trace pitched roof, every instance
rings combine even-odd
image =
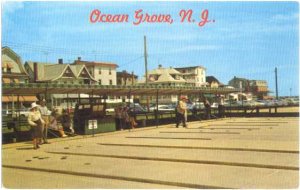
[[[22,65],[21,57],[15,52],[10,48],[6,46],[5,46],[3,47],[2,48],[2,57],[5,53],[6,54],[13,60],[18,64],[20,71],[20,72],[25,74],[28,75],[28,74],[24,68],[23,63]]]
[[[159,69],[161,73],[157,80],[154,82],[157,83],[174,82],[178,83],[182,83],[186,82],[179,74],[178,76],[178,72],[180,74],[179,72],[174,69],[170,68],[171,69],[163,69],[161,68]],[[171,75],[175,75],[173,74],[177,75],[178,79],[174,79]]]
[[[38,67],[38,81],[54,81],[62,77],[64,73],[68,70],[70,70],[72,75],[76,78],[78,78],[83,70],[85,69],[89,75],[92,80],[96,81],[90,74],[87,70],[85,66],[86,65],[79,65],[59,64],[54,64],[42,62],[36,62],[37,63]],[[35,62],[30,61],[26,62],[29,66],[32,71],[34,70],[34,64]]]
[[[126,71],[121,71],[123,72],[117,72],[117,77],[127,77],[128,78],[133,76],[131,75],[133,74],[131,74]],[[138,76],[137,75],[133,75],[135,77],[133,78],[138,78]]]
[[[206,76],[206,82],[208,82],[210,84],[214,81],[218,83],[219,84],[224,85],[220,82],[219,81],[219,80],[213,76]]]
[[[235,80],[248,81],[250,79],[242,78],[234,76],[234,78],[230,80]]]
[[[89,76],[92,80],[97,81],[97,80],[93,78],[93,77],[86,67],[85,65],[69,65],[74,74],[75,74],[76,78],[79,78],[82,73],[83,72],[85,71]]]
[[[177,67],[174,69],[188,69],[201,68],[205,70],[206,70],[206,68],[202,66],[191,66],[189,67]]]
[[[160,67],[158,68],[148,72],[148,75],[160,75],[164,73],[165,72],[171,74],[183,75],[180,73],[180,72],[173,68],[164,68]]]
[[[118,66],[117,64],[106,62],[97,62],[89,61],[75,60],[74,63],[76,65],[83,65],[81,64],[88,66],[95,66],[110,67],[117,68]]]

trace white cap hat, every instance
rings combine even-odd
[[[38,106],[36,103],[37,102],[33,102],[31,105],[31,108],[29,109],[32,109]]]

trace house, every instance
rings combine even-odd
[[[27,61],[24,66],[30,77],[30,82],[41,83],[48,83],[69,84],[96,84],[97,82],[89,72],[85,65],[79,65],[63,64],[63,60],[59,58],[59,63],[49,63],[37,62]]]
[[[263,99],[266,97],[268,97],[268,92],[269,92],[268,88],[267,81],[263,80],[251,80],[243,78],[239,78],[235,76],[234,77],[234,78],[229,81],[228,84],[236,88],[243,88],[245,93],[250,93],[255,97],[259,99]]]
[[[182,73],[171,67],[169,68],[163,68],[160,64],[158,68],[148,72],[148,83],[150,84],[166,86],[192,86],[192,83],[187,82],[182,76]]]
[[[78,84],[93,85],[97,84],[97,80],[93,78],[93,77],[89,72],[85,65],[80,65],[64,64],[62,59],[58,59],[58,63],[49,63],[37,62],[27,61],[24,66],[30,77],[30,82],[35,83],[41,83],[64,84]],[[46,99],[49,104],[51,100],[51,107],[56,106],[67,107],[62,105],[67,105],[66,100],[66,94],[48,94]],[[70,101],[70,105],[74,105],[78,98],[78,94],[68,94]],[[44,95],[40,95],[40,99],[45,98]]]
[[[3,47],[2,50],[1,60],[2,74],[2,83],[28,83],[29,79],[29,75],[28,74],[24,68],[22,63],[21,60],[20,56],[16,54],[13,50],[8,47]]]
[[[167,68],[163,68],[161,64],[157,69],[152,70],[148,72],[148,84],[154,85],[167,86],[167,87],[172,86],[194,86],[193,83],[190,83],[186,81],[183,77],[182,73],[171,67]],[[179,101],[177,95],[160,95],[159,97],[158,95],[158,100],[159,104],[172,103]],[[151,96],[149,97],[141,96],[140,99],[142,103],[146,103],[146,99],[151,103],[156,103],[156,97]],[[138,83],[142,84],[145,84],[146,82],[147,81],[143,80]]]
[[[29,81],[29,76],[24,67],[22,63],[22,61],[19,55],[10,48],[8,47],[3,47],[2,50],[1,60],[2,74],[2,84],[13,83],[28,83]],[[2,107],[7,110],[10,109],[14,109],[19,107],[19,106],[16,105],[16,101],[17,102],[21,103],[20,107],[21,107],[25,106],[24,105],[28,104],[27,106],[32,102],[37,101],[37,99],[34,95],[22,96],[10,95],[12,96],[2,96]]]
[[[182,75],[183,79],[185,79],[188,83],[192,83],[197,87],[206,86],[206,68],[205,68],[201,66],[194,66],[192,67],[186,67],[174,68],[178,71],[183,74]]]
[[[126,85],[124,86],[134,85],[138,82],[137,81],[138,76],[133,74],[133,73],[131,74],[124,70],[121,72],[117,72],[117,85]]]
[[[219,83],[219,80],[213,76],[207,76],[206,79],[207,86],[212,88],[216,88],[224,86],[220,81]]]
[[[268,95],[269,90],[268,88],[267,81],[263,80],[251,80],[250,83],[251,91],[255,97],[256,96],[259,99],[266,99],[271,98]]]
[[[78,57],[78,59],[74,61],[75,62],[71,65],[85,65],[92,77],[97,81],[99,85],[115,85],[117,84],[117,80],[116,69],[118,66],[117,64],[111,63],[100,62],[86,61],[81,60],[81,57]]]

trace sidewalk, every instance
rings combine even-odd
[[[299,137],[298,118],[228,118],[203,122],[192,122],[188,123],[189,128],[175,128],[175,125],[168,125],[113,132],[86,136],[80,136],[65,138],[51,139],[51,144],[44,145],[38,150],[33,150],[30,142],[2,145],[2,165],[3,185],[7,188],[134,188],[156,188],[161,189],[166,188],[170,189],[177,188],[297,188],[299,173]]]

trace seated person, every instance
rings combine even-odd
[[[60,121],[62,125],[64,131],[73,135],[74,135],[73,123],[69,113],[68,114],[68,110],[67,109],[63,109],[62,112],[62,114],[60,118]]]
[[[53,130],[58,131],[62,138],[63,137],[67,137],[67,134],[66,136],[63,130],[63,128],[60,124],[59,125],[57,121],[59,118],[59,113],[58,115],[57,110],[53,110],[51,113],[49,120],[49,124],[48,128]]]

